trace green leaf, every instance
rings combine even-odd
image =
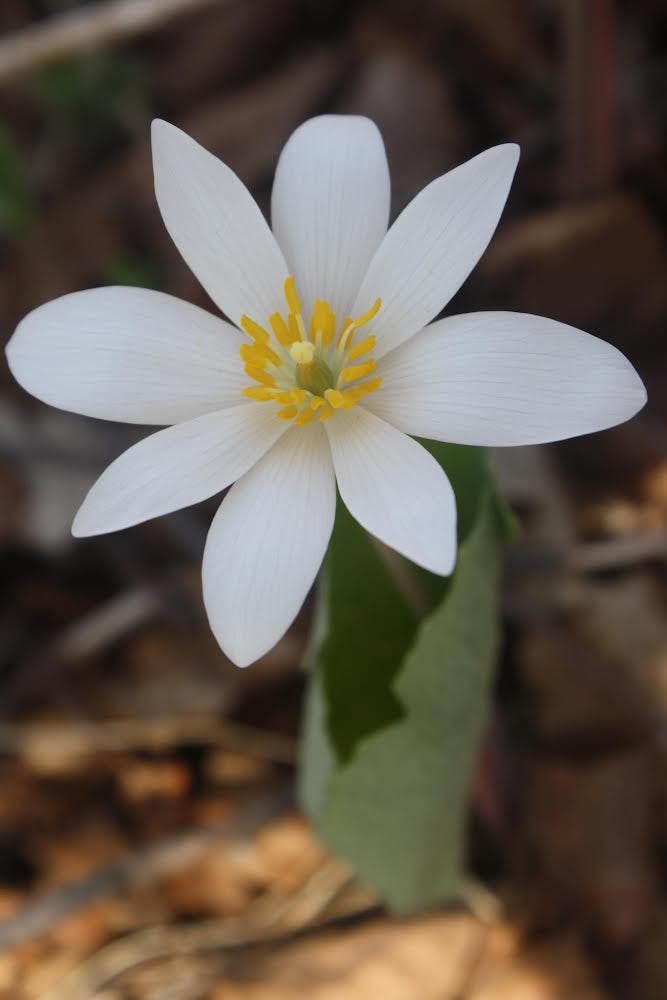
[[[328,633],[321,652],[323,691],[326,707],[326,725],[339,759],[349,758],[359,739],[401,717],[401,707],[392,691],[392,683],[403,656],[407,651],[417,624],[416,614],[409,607],[389,572],[376,544],[339,501],[327,569],[328,595]]]
[[[402,708],[393,691],[393,682],[414,636],[419,618],[440,600],[449,581],[422,570],[380,545],[351,516],[343,503],[339,501],[327,565],[327,628],[321,650],[321,661],[325,722],[337,756],[341,759],[349,758],[359,740],[402,716]],[[459,541],[463,540],[473,521],[476,509],[488,480],[486,457],[484,450],[430,442],[422,442],[445,468],[456,492],[459,511]]]
[[[417,586],[426,584],[425,593],[439,602],[419,625],[373,543],[348,515],[339,513],[328,563],[325,621],[319,625],[327,632],[316,669],[311,671],[303,738],[302,798],[324,841],[346,858],[396,909],[407,910],[442,900],[455,892],[460,880],[469,787],[487,704],[497,641],[497,601],[499,552],[507,530],[483,452],[473,449],[427,444],[445,467],[456,489],[459,512],[460,546],[456,572],[447,582],[415,570]]]

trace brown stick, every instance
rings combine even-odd
[[[168,716],[87,721],[0,723],[0,752],[24,757],[27,761],[45,759],[52,755],[78,757],[100,752],[111,753],[142,749],[161,750],[186,743],[199,743],[205,745],[221,745],[252,757],[291,765],[296,759],[296,747],[292,739],[279,733],[263,730],[204,714],[178,714]]]
[[[0,922],[0,951],[46,933],[62,918],[95,902],[140,884],[145,884],[178,870],[191,863],[217,838],[244,839],[271,819],[286,811],[291,805],[292,795],[290,787],[282,785],[264,795],[250,800],[229,820],[207,827],[187,830],[152,845],[127,854],[78,881],[57,888],[28,903],[13,916]]]
[[[41,1000],[88,1000],[128,971],[146,963],[178,956],[220,952],[260,945],[278,947],[311,933],[322,932],[344,923],[380,915],[380,909],[372,894],[361,907],[357,904],[331,916],[326,915],[329,909],[351,884],[351,876],[346,864],[331,858],[323,864],[306,883],[287,899],[276,896],[270,892],[259,898],[242,916],[214,918],[190,925],[163,925],[146,929],[113,942],[92,956],[43,996]]]
[[[50,62],[108,46],[164,26],[176,18],[213,6],[220,6],[230,0],[105,0],[94,5],[76,8],[63,14],[35,24],[0,40],[0,85],[37,69]]]

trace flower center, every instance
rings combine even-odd
[[[240,352],[247,373],[255,384],[244,389],[242,393],[252,399],[279,403],[278,417],[302,426],[311,422],[317,416],[321,421],[330,418],[336,409],[349,409],[367,394],[380,388],[381,377],[367,378],[375,369],[375,360],[368,356],[375,346],[375,337],[371,335],[354,343],[356,332],[376,316],[382,304],[379,297],[368,311],[355,319],[347,318],[340,326],[340,333],[336,337],[336,317],[328,302],[316,299],[307,331],[293,275],[289,276],[284,285],[287,304],[287,319],[277,312],[269,316],[270,331],[244,314],[239,324],[252,340],[241,345]]]

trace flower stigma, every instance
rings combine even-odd
[[[284,289],[287,306],[286,319],[278,311],[270,315],[267,329],[244,313],[239,323],[252,341],[241,345],[240,352],[246,372],[255,384],[243,389],[243,395],[255,400],[276,402],[282,406],[275,415],[302,427],[316,418],[322,421],[331,417],[336,409],[349,409],[365,396],[379,389],[382,380],[380,376],[370,377],[375,369],[375,361],[370,355],[377,341],[373,334],[355,342],[356,333],[376,316],[381,307],[380,297],[362,316],[344,319],[337,336],[336,317],[329,303],[321,298],[315,301],[308,329],[304,320],[301,303],[293,275],[285,280]]]

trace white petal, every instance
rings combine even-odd
[[[94,417],[133,423],[171,424],[240,402],[242,389],[247,383],[239,356],[240,332],[204,310],[166,294],[139,288],[108,287],[69,294],[38,307],[21,322],[7,346],[8,364],[15,378],[28,392],[53,406]]]
[[[292,428],[230,491],[213,521],[206,544],[203,566],[204,599],[212,630],[225,653],[239,666],[246,666],[267,652],[283,635],[297,614],[313,582],[326,550],[333,525],[335,509],[335,481],[329,449],[321,426]]]
[[[340,321],[348,315],[370,261],[387,230],[390,198],[389,172],[382,138],[375,124],[365,117],[325,115],[305,122],[292,134],[281,155],[276,172],[272,197],[272,227],[294,276],[308,316],[316,298],[324,298],[331,304]]]
[[[205,415],[155,433],[129,449],[107,468],[90,490],[75,519],[72,530],[75,536],[88,536],[118,530],[201,501],[224,489],[247,471],[274,443],[286,428],[285,422],[275,418],[275,409],[265,402],[245,404]]]
[[[339,411],[326,423],[340,495],[351,513],[366,530],[419,565],[435,573],[446,576],[453,570],[456,554],[456,511],[454,494],[447,477],[437,462],[421,445],[359,406],[347,411]]]
[[[262,324],[272,311],[284,308],[283,284],[288,272],[283,256],[267,223],[249,192],[232,170],[179,129],[161,120],[154,120],[152,128],[153,160],[156,196],[165,225],[180,253],[219,308],[236,324],[245,312]]]
[[[518,161],[519,149],[515,144],[506,144],[489,149],[437,179],[419,193],[393,224],[372,260],[352,310],[353,316],[367,309],[379,295],[382,299],[382,307],[371,330],[378,338],[375,356],[380,357],[418,332],[444,308],[474,267],[488,245],[501,215]]]
[[[407,433],[456,443],[493,446],[534,444],[558,440],[607,428],[630,418],[646,403],[646,391],[630,362],[612,345],[562,323],[532,315],[508,312],[488,312],[454,316],[434,323],[383,360],[378,369],[384,380],[379,391],[368,397],[367,407]]]

